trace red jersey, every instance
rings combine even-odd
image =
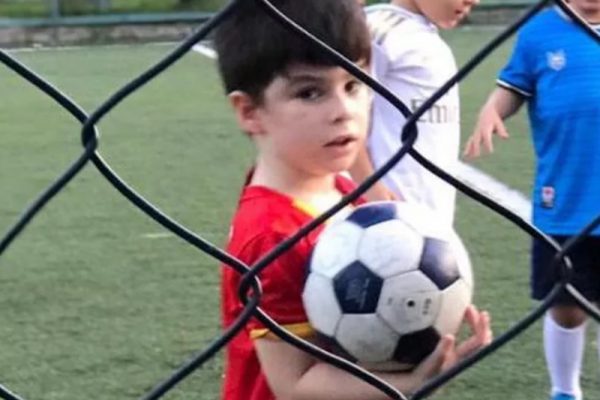
[[[240,198],[237,211],[233,219],[227,251],[231,254],[250,266],[284,240],[292,235],[316,216],[309,207],[283,194],[262,186],[246,186],[243,191]],[[263,290],[260,307],[277,322],[300,337],[309,337],[313,332],[308,322],[301,297],[306,274],[309,256],[323,227],[321,226],[302,239],[297,244],[274,261],[259,275]],[[224,384],[222,400],[275,400],[260,366],[252,340],[268,335],[269,331],[257,320],[253,318],[245,327],[227,346]],[[225,327],[229,327],[244,307],[237,296],[241,276],[230,267],[222,266],[221,294],[222,298],[222,320]],[[336,187],[343,195],[354,189],[354,183],[338,175],[336,179]],[[364,202],[360,199],[356,204]]]

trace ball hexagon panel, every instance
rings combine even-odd
[[[442,301],[440,306],[439,315],[434,326],[440,332],[445,334],[448,333],[455,334],[459,328],[467,306],[471,303],[472,297],[472,291],[471,289],[464,279],[460,279],[442,292]]]
[[[356,260],[337,274],[333,280],[333,286],[337,300],[341,307],[343,313],[358,314],[374,313],[375,312],[383,283],[383,279],[378,276],[360,262]]]
[[[359,207],[352,212],[347,218],[347,220],[354,223],[363,228],[367,228],[379,223],[396,218],[396,202],[373,202]]]
[[[338,323],[342,315],[342,312],[336,298],[331,279],[314,272],[309,275],[304,288],[303,295],[303,302],[307,315],[312,326],[317,327],[320,332],[328,336],[333,336]]]
[[[430,238],[425,238],[424,248],[419,268],[425,275],[429,277],[440,290],[442,290],[448,287],[460,278],[460,273],[457,261],[450,243],[442,240]]]
[[[332,278],[345,267],[355,261],[357,257],[356,252],[363,233],[363,229],[356,225],[345,221],[339,221],[328,227],[322,232],[311,256],[311,270],[319,273],[327,277]]]
[[[375,314],[361,315],[344,314],[341,319],[336,332],[335,337],[338,343],[350,354],[362,362],[379,362],[391,359],[398,342],[399,335]]]
[[[394,352],[394,360],[402,364],[416,366],[430,354],[431,354],[437,345],[441,337],[439,333],[433,328],[432,327],[409,334],[401,336]]]
[[[422,330],[433,325],[439,313],[442,300],[440,290],[428,278],[419,271],[415,271],[388,278],[384,282],[376,312],[394,329],[400,334]]]
[[[363,264],[383,278],[387,278],[394,275],[417,269],[419,265],[424,246],[424,241],[421,235],[402,221],[397,219],[393,219],[370,227],[364,231],[363,236],[358,253],[358,258]]]
[[[442,229],[432,215],[431,210],[422,204],[413,202],[403,201],[397,203],[396,212],[397,218],[404,221],[423,236],[438,237],[441,233]]]

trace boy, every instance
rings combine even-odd
[[[393,0],[388,4],[366,7],[367,16],[373,39],[373,76],[414,111],[456,73],[456,64],[451,50],[439,36],[438,28],[449,29],[455,27],[480,0]],[[385,177],[366,194],[369,200],[401,199],[419,202],[430,208],[438,222],[447,226],[453,225],[456,189],[432,174],[409,156],[400,161]],[[417,124],[419,135],[414,148],[444,170],[452,172],[458,159],[460,131],[459,89],[455,86],[422,116]],[[361,153],[351,171],[352,177],[361,182],[389,159],[402,145],[400,136],[406,118],[383,97],[376,95],[373,103],[372,122],[366,150]]]
[[[215,40],[221,75],[239,125],[256,145],[257,157],[241,195],[232,224],[228,252],[250,265],[317,215],[337,202],[354,187],[338,174],[352,165],[366,134],[370,96],[367,87],[310,44],[283,28],[252,1],[243,1],[233,16],[217,29]],[[387,398],[382,393],[352,375],[317,360],[274,336],[257,321],[253,319],[228,346],[223,396],[225,400],[321,399],[366,400]],[[369,66],[370,42],[362,11],[355,0],[279,0],[274,2],[282,12],[365,69]],[[260,276],[264,293],[260,306],[287,329],[309,340],[317,341],[304,313],[301,295],[308,258],[319,232],[313,232],[267,267]],[[427,379],[455,362],[456,357],[461,357],[479,348],[491,340],[488,315],[471,308],[465,316],[474,331],[474,337],[455,349],[453,337],[444,337],[435,352],[411,373],[383,374],[383,378],[402,391],[411,391]],[[229,326],[243,308],[236,294],[241,277],[230,268],[224,267],[222,279],[222,312],[224,325]]]
[[[519,33],[511,59],[500,73],[497,86],[483,107],[473,134],[466,144],[464,154],[469,157],[479,157],[481,144],[489,152],[493,152],[492,135],[509,138],[503,120],[513,115],[526,101],[537,161],[535,180],[532,196],[534,225],[561,243],[579,232],[600,213],[600,63],[600,45],[558,8],[554,7],[546,10],[532,19]],[[571,296],[564,293],[552,307],[544,322],[544,347],[552,388],[552,400],[581,400],[580,371],[584,348],[586,313],[577,307]],[[588,300],[596,302],[600,299],[600,229],[596,229],[587,239],[570,254],[574,269],[573,283]],[[545,298],[558,280],[557,271],[550,269],[555,252],[540,241],[534,239],[532,247],[532,297],[537,300]],[[600,27],[600,0],[571,0],[570,5],[590,24]]]

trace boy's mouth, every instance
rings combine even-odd
[[[351,135],[342,135],[344,136],[339,136],[337,137],[333,140],[325,144],[325,147],[331,147],[344,146],[352,142],[356,141],[356,138]]]

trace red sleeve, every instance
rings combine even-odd
[[[263,292],[261,299],[260,306],[266,313],[278,323],[284,326],[289,330],[302,336],[312,333],[308,323],[302,300],[302,292],[306,277],[309,255],[312,247],[306,238],[280,256],[265,268],[259,275]],[[239,258],[250,265],[256,262],[285,239],[283,235],[272,232],[254,238],[246,244],[239,254]],[[247,326],[250,332],[251,337],[255,338],[265,336],[268,332],[263,324],[256,319],[252,319]]]

